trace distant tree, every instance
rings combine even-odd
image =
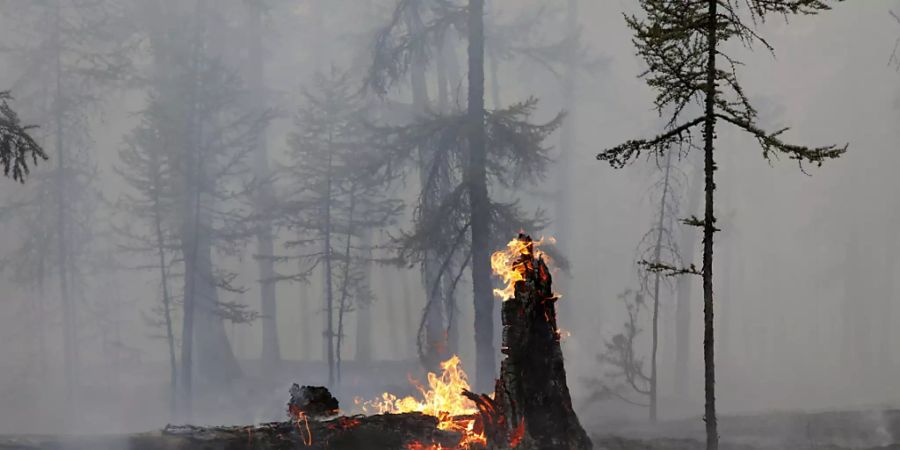
[[[613,366],[617,371],[600,380],[588,380],[599,388],[594,395],[595,399],[614,397],[635,405],[648,407],[650,421],[655,424],[658,419],[659,388],[658,363],[661,295],[664,289],[674,287],[664,276],[659,267],[671,267],[681,262],[675,233],[681,188],[681,172],[673,160],[673,152],[667,152],[658,169],[658,176],[652,186],[651,194],[656,210],[651,227],[643,236],[638,246],[637,271],[640,289],[626,291],[618,297],[625,304],[628,315],[623,332],[606,344],[606,348],[599,357],[601,363]],[[636,340],[644,321],[649,322],[650,333],[647,357],[637,347]],[[624,394],[629,391],[647,399],[638,401]],[[642,319],[642,311],[650,315]],[[649,359],[648,368],[643,365]],[[619,383],[624,378],[625,384]]]
[[[119,153],[120,164],[114,169],[131,188],[131,192],[122,193],[115,203],[117,210],[125,215],[125,225],[115,227],[121,240],[119,247],[123,252],[136,254],[148,262],[140,264],[137,269],[158,271],[161,304],[151,310],[153,314],[146,319],[155,328],[162,328],[168,351],[170,376],[170,413],[174,419],[177,406],[177,361],[175,328],[173,315],[177,298],[172,287],[178,256],[177,231],[175,226],[177,206],[171,155],[167,148],[171,144],[150,116],[144,116],[141,124],[128,135]]]
[[[182,405],[179,410],[186,420],[191,417],[195,378],[203,381],[202,386],[218,391],[227,390],[229,383],[241,375],[241,370],[225,331],[224,321],[246,324],[259,316],[240,302],[222,300],[221,294],[242,295],[245,289],[236,283],[237,275],[224,269],[220,261],[243,251],[245,241],[254,234],[253,201],[258,184],[251,167],[251,155],[270,117],[257,109],[246,107],[250,93],[228,61],[225,43],[235,33],[228,20],[235,4],[222,2],[214,9],[208,1],[179,2],[141,2],[153,68],[147,80],[147,105],[141,114],[155,138],[149,151],[163,151],[171,173],[170,188],[173,198],[173,237],[183,274],[180,383]]]
[[[621,333],[617,333],[611,340],[604,342],[604,350],[598,357],[600,364],[610,369],[599,379],[586,380],[593,389],[590,400],[594,401],[610,399],[617,399],[635,406],[651,408],[653,401],[653,378],[646,366],[647,355],[640,350],[639,336],[644,330],[640,324],[647,320],[648,305],[641,290],[627,289],[617,297],[625,305],[627,317]]]
[[[385,197],[384,188],[390,179],[389,166],[368,139],[365,110],[361,98],[353,92],[349,76],[333,68],[328,75],[318,74],[311,89],[305,92],[306,105],[299,111],[296,120],[296,130],[289,138],[290,160],[285,168],[288,190],[282,196],[283,221],[286,227],[297,232],[298,239],[286,242],[286,248],[301,251],[280,257],[280,262],[301,261],[301,272],[281,278],[303,282],[317,268],[322,267],[324,294],[323,311],[325,315],[323,334],[325,342],[329,386],[334,387],[341,377],[342,346],[344,339],[345,317],[357,305],[371,302],[371,294],[367,288],[366,271],[368,249],[363,246],[365,233],[393,222],[402,205],[399,201]]]
[[[365,82],[366,87],[382,96],[407,77],[411,94],[411,105],[405,114],[410,122],[425,118],[433,108],[429,101],[427,71],[429,63],[434,60],[437,66],[438,110],[444,112],[449,111],[451,84],[448,63],[454,56],[449,39],[454,27],[465,21],[464,11],[453,2],[444,0],[401,0],[396,3],[388,23],[376,32],[372,49],[372,59]],[[427,371],[437,371],[441,362],[448,358],[454,347],[452,336],[455,332],[455,324],[452,318],[456,308],[451,279],[461,263],[457,257],[442,265],[440,249],[450,236],[432,236],[435,245],[423,250],[421,261],[422,281],[426,296],[426,305],[423,311],[423,327],[417,337],[418,357]],[[418,222],[438,213],[439,206],[450,190],[447,162],[437,157],[433,147],[418,147],[415,156],[420,188],[415,210]]]
[[[822,0],[748,0],[746,5],[753,22],[749,23],[742,17],[740,8],[744,3],[734,0],[685,1],[681,0],[639,0],[647,18],[626,15],[626,22],[635,34],[634,40],[638,53],[649,66],[644,76],[650,86],[658,90],[655,105],[660,113],[670,113],[667,132],[649,139],[632,140],[599,154],[597,158],[608,162],[614,167],[622,167],[644,152],[667,152],[676,143],[691,145],[691,129],[702,125],[704,164],[705,198],[703,219],[692,217],[684,222],[703,229],[703,268],[656,267],[678,273],[695,273],[702,276],[704,299],[705,415],[708,450],[718,449],[718,437],[715,407],[715,384],[713,313],[713,235],[717,231],[714,211],[715,165],[714,152],[715,129],[718,119],[727,122],[748,133],[757,140],[766,159],[783,155],[798,162],[819,165],[828,159],[837,158],[846,151],[846,147],[829,146],[812,148],[785,143],[780,137],[787,129],[768,132],[757,126],[757,113],[746,96],[737,78],[736,67],[740,63],[724,52],[725,43],[732,39],[748,45],[759,43],[772,51],[770,44],[754,30],[754,24],[773,15],[812,14],[831,8]],[[702,103],[704,112],[698,117],[684,122],[680,119],[686,106],[693,102]]]
[[[676,395],[686,398],[689,390],[689,363],[691,351],[691,310],[693,295],[692,289],[695,278],[691,273],[677,275],[675,283],[676,299],[675,326],[675,354],[673,375]],[[684,191],[687,198],[686,204],[677,212],[683,216],[694,216],[699,209],[702,198],[704,181],[702,168],[689,162],[691,174]],[[682,226],[679,233],[678,246],[681,261],[693,261],[699,238],[696,227]]]
[[[654,183],[653,190],[657,196],[658,208],[654,218],[655,223],[642,239],[639,245],[640,258],[639,263],[639,276],[641,284],[641,290],[652,297],[651,321],[651,338],[649,408],[650,421],[654,423],[658,420],[658,363],[660,298],[664,282],[663,273],[656,268],[674,266],[680,263],[678,244],[674,234],[676,226],[676,216],[679,210],[680,173],[673,160],[673,152],[667,152],[660,171],[659,179]]]
[[[278,337],[276,288],[276,277],[273,258],[275,234],[269,212],[275,204],[272,182],[272,170],[270,166],[265,130],[260,131],[252,157],[252,171],[258,182],[254,199],[255,212],[259,220],[255,227],[256,253],[259,274],[261,318],[263,336],[260,362],[262,373],[269,374],[279,365],[281,355]],[[267,9],[265,2],[257,0],[244,0],[246,27],[249,38],[246,42],[246,61],[243,65],[253,107],[260,116],[267,114],[268,104],[268,95],[265,85],[266,49],[264,43],[266,33],[265,20]]]
[[[561,115],[545,124],[534,125],[528,122],[538,103],[533,98],[495,111],[487,111],[484,106],[484,1],[471,1],[467,8],[445,1],[423,3],[432,6],[426,17],[402,28],[388,28],[377,38],[374,64],[369,83],[382,93],[409,70],[414,101],[426,85],[417,79],[423,77],[428,55],[443,55],[441,46],[434,46],[435,37],[445,37],[452,29],[467,37],[469,53],[469,98],[466,112],[444,108],[414,114],[413,124],[384,129],[386,151],[395,152],[401,160],[416,161],[422,190],[416,203],[413,229],[400,238],[401,260],[423,263],[428,299],[418,333],[418,352],[425,367],[436,365],[447,350],[442,345],[452,333],[452,307],[443,307],[446,317],[438,314],[443,299],[452,298],[458,283],[470,264],[474,290],[477,375],[476,388],[489,391],[495,375],[495,357],[493,347],[493,300],[489,252],[522,227],[536,233],[545,226],[542,216],[528,217],[516,202],[504,203],[490,200],[489,187],[518,187],[523,180],[543,179],[550,161],[544,142],[561,124]],[[439,88],[447,82],[447,74],[439,71]],[[398,24],[404,13],[396,12],[393,23]],[[399,2],[398,7],[408,7],[413,0]],[[435,48],[440,53],[427,53]]]
[[[10,30],[11,37],[3,46],[13,62],[13,86],[22,108],[33,121],[47,125],[38,136],[44,149],[52,151],[55,167],[54,173],[42,172],[37,186],[24,193],[17,219],[46,229],[36,233],[34,227],[27,232],[50,241],[29,246],[26,238],[16,254],[31,252],[33,283],[42,286],[52,270],[58,280],[62,317],[63,367],[68,402],[72,401],[79,370],[79,346],[84,337],[79,334],[79,315],[92,316],[86,306],[88,299],[85,272],[94,256],[91,242],[99,231],[101,221],[94,216],[102,202],[96,184],[98,171],[93,158],[90,124],[105,93],[126,77],[130,66],[130,53],[136,41],[133,30],[125,25],[127,10],[125,3],[106,0],[74,0],[45,2],[6,2],[2,4],[4,28]],[[32,254],[37,250],[48,252],[42,255]]]
[[[463,179],[468,201],[468,225],[470,229],[470,248],[472,263],[471,275],[474,294],[476,362],[476,389],[488,391],[496,375],[496,356],[494,348],[494,310],[491,279],[490,255],[493,244],[490,233],[491,215],[487,179],[487,158],[484,99],[484,50],[485,46],[484,31],[484,0],[470,0],[468,6],[468,94],[467,111],[464,122],[467,138],[468,161],[464,164]]]

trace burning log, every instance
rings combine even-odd
[[[503,299],[503,358],[494,396],[473,394],[455,356],[442,364],[442,373],[428,375],[428,386],[418,386],[422,398],[399,398],[386,392],[380,400],[362,404],[385,414],[326,419],[338,413],[338,402],[325,388],[293,385],[288,408],[291,420],[252,427],[216,427],[170,426],[161,432],[122,437],[62,441],[27,439],[16,442],[13,448],[34,449],[100,450],[127,448],[133,450],[230,449],[429,450],[448,449],[591,450],[592,444],[574,412],[567,384],[555,308],[558,298],[552,291],[551,276],[543,255],[529,236],[519,235],[505,250],[492,255],[492,266],[508,285],[505,290],[494,290]]]
[[[433,442],[447,449],[453,448],[460,439],[459,433],[437,429],[438,418],[417,413],[366,416],[351,416],[322,421],[311,419],[305,422],[294,421],[269,423],[256,426],[215,427],[169,426],[160,432],[145,433],[125,436],[75,437],[36,437],[0,438],[0,449],[35,450],[227,450],[263,449],[292,450],[405,450],[414,448],[422,442]]]
[[[568,388],[556,317],[555,303],[559,297],[552,292],[552,279],[542,253],[535,250],[536,243],[528,236],[520,234],[505,250],[494,254],[492,261],[493,268],[509,284],[505,290],[495,290],[495,294],[504,298],[502,309],[503,334],[501,352],[505,355],[495,387],[494,399],[484,396],[478,404],[484,418],[488,447],[497,448],[580,450],[592,448],[592,444],[574,412]]]

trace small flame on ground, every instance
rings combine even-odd
[[[466,450],[474,443],[484,444],[487,440],[482,432],[475,432],[475,420],[478,410],[473,402],[462,395],[462,391],[471,389],[467,379],[467,374],[461,369],[459,357],[455,355],[441,364],[442,374],[428,373],[428,388],[412,380],[419,391],[420,398],[409,396],[401,399],[390,393],[383,393],[381,399],[364,402],[357,400],[357,404],[367,413],[371,410],[381,414],[395,414],[417,412],[438,418],[438,429],[459,432],[463,437],[457,448]],[[423,444],[419,442],[414,442],[408,445],[408,450],[439,450],[443,448],[438,444]]]
[[[537,248],[546,243],[555,244],[555,239],[551,237],[545,238],[535,241],[527,240],[516,237],[509,242],[504,250],[494,252],[491,257],[491,264],[494,274],[498,275],[506,286],[502,289],[494,289],[494,295],[504,300],[512,299],[515,294],[515,282],[525,280],[524,276],[528,267],[528,262],[531,258],[521,258],[525,256],[531,256],[536,259],[541,258],[548,259],[544,253]]]
[[[308,421],[306,414],[299,410],[296,417],[295,423],[301,436],[304,445],[308,447],[312,445],[312,436]],[[305,434],[303,433],[305,428]]]

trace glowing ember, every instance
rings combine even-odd
[[[427,445],[417,441],[415,441],[407,445],[407,450],[443,450],[443,447],[439,444],[433,444]]]
[[[308,447],[312,445],[312,441],[313,439],[306,414],[301,411],[297,411],[295,422],[296,427],[300,433],[304,445]]]
[[[381,414],[395,414],[417,412],[438,418],[438,429],[459,432],[463,437],[457,448],[466,450],[476,443],[483,444],[487,441],[483,433],[475,430],[475,418],[478,412],[476,405],[461,394],[465,390],[470,390],[466,373],[461,369],[459,357],[455,355],[441,364],[442,374],[428,373],[428,388],[413,381],[420,393],[420,399],[410,396],[401,398],[389,393],[383,393],[381,399],[365,402],[357,402],[365,412],[374,411]],[[439,445],[426,445],[415,441],[407,447],[411,450],[436,450],[443,448]]]
[[[537,241],[525,240],[521,235],[507,243],[506,249],[494,252],[491,257],[491,264],[494,273],[502,278],[503,283],[507,286],[503,289],[494,289],[494,295],[504,300],[513,299],[515,292],[515,283],[525,279],[524,275],[528,269],[532,259],[541,258],[547,260],[546,255],[537,248],[546,243],[544,238]],[[551,237],[546,239],[547,243],[554,244],[555,240]]]

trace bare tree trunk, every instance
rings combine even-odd
[[[356,338],[356,347],[355,360],[367,362],[371,361],[373,348],[372,341],[372,298],[367,302],[357,302],[356,307],[356,317],[357,321]],[[371,282],[372,262],[371,232],[365,231],[362,237],[364,250],[363,257],[364,271],[363,288],[363,292],[369,291]],[[388,327],[392,345],[396,345],[397,328],[396,324],[392,324]],[[390,297],[386,296],[383,301],[393,301]],[[396,316],[392,314],[388,316],[393,320]]]
[[[74,407],[74,392],[77,381],[77,339],[75,310],[68,286],[69,276],[69,266],[67,223],[67,191],[64,140],[63,109],[64,105],[62,79],[63,75],[62,62],[62,8],[61,1],[57,0],[55,7],[54,41],[55,61],[55,92],[54,111],[55,133],[57,156],[56,191],[57,211],[57,251],[61,301],[63,309],[63,327],[64,372],[67,407]]]
[[[705,211],[703,225],[703,259],[702,272],[704,303],[704,355],[705,377],[705,416],[707,440],[707,450],[718,450],[718,439],[715,397],[715,381],[713,291],[713,248],[715,228],[714,201],[715,180],[714,175],[716,169],[714,159],[715,119],[716,83],[716,68],[718,20],[717,9],[719,0],[708,0],[707,49],[706,87],[704,133],[704,141]]]
[[[332,231],[331,214],[332,176],[333,167],[331,147],[329,151],[326,181],[326,195],[324,217],[325,228],[324,229],[324,246],[323,251],[325,259],[324,287],[325,289],[325,306],[326,320],[324,332],[326,347],[326,357],[328,365],[328,387],[332,389],[335,385],[335,357],[333,321],[334,306],[333,291],[333,277],[332,273],[333,257],[331,238]],[[329,148],[331,145],[331,138],[329,138]]]
[[[169,355],[170,371],[170,415],[174,418],[176,411],[176,405],[177,393],[176,389],[177,375],[175,341],[171,311],[171,298],[169,289],[168,270],[165,252],[165,241],[162,226],[162,212],[160,206],[159,192],[162,187],[162,181],[157,170],[154,174],[154,182],[155,186],[153,202],[154,226],[160,270],[160,279],[163,298],[163,309],[166,332],[166,337]],[[158,168],[159,164],[154,164],[154,168]]]
[[[484,393],[491,389],[496,375],[496,357],[493,340],[494,318],[494,301],[492,293],[490,260],[490,249],[492,242],[490,234],[489,211],[490,207],[486,179],[486,140],[484,124],[484,0],[470,0],[468,22],[468,101],[467,124],[468,128],[469,156],[466,177],[469,192],[472,263],[473,296],[475,316],[476,372],[475,388]]]
[[[338,308],[338,321],[336,350],[336,373],[337,383],[340,384],[341,379],[342,348],[344,333],[344,318],[350,307],[348,303],[349,292],[348,291],[351,274],[351,245],[354,229],[354,213],[356,196],[355,187],[352,182],[348,193],[349,199],[348,220],[345,238],[345,247],[343,257],[343,273],[340,297]]]
[[[560,152],[556,172],[557,185],[556,200],[556,211],[553,225],[559,242],[557,245],[562,254],[571,258],[571,243],[574,239],[570,218],[573,216],[571,209],[572,198],[575,194],[571,187],[571,179],[574,175],[574,161],[576,157],[576,138],[577,102],[575,98],[578,64],[577,40],[578,26],[578,0],[567,0],[566,29],[569,34],[569,45],[564,49],[566,67],[562,85],[562,99],[566,117],[561,126],[559,146]],[[575,305],[570,299],[558,305],[558,310],[562,323],[574,324],[576,317],[573,310]],[[560,274],[557,283],[562,291],[566,291],[567,276]]]
[[[443,304],[442,292],[431,288],[440,281],[441,258],[435,250],[426,250],[422,268],[422,281],[426,295],[425,324],[424,347],[419,345],[419,358],[426,370],[436,372],[439,364],[444,358],[445,348]],[[413,114],[417,116],[424,116],[428,110],[429,97],[427,89],[425,54],[417,51],[412,58],[410,74]],[[439,185],[433,190],[427,190],[428,183],[433,182],[429,178],[434,161],[434,151],[429,148],[419,148],[420,173],[420,182],[423,193],[422,206],[423,210],[432,211],[438,207],[443,193]],[[416,9],[410,7],[406,20],[409,28],[418,34],[423,25]]]
[[[279,365],[281,359],[277,323],[277,307],[274,262],[270,257],[274,254],[273,233],[271,221],[264,219],[258,227],[256,235],[257,245],[257,260],[259,275],[261,307],[262,339],[261,361],[263,374],[269,373]],[[261,6],[248,4],[250,19],[250,60],[248,66],[250,70],[249,79],[253,93],[254,101],[258,103],[255,108],[260,115],[264,114],[267,102],[266,98],[264,76],[264,59],[262,15]],[[253,159],[254,176],[262,182],[256,202],[257,213],[262,217],[266,217],[275,197],[270,182],[271,172],[269,166],[266,137],[263,131],[256,144],[256,153]]]
[[[189,113],[187,118],[189,138],[185,167],[184,189],[186,190],[182,214],[181,244],[185,268],[182,333],[181,372],[182,406],[180,412],[182,420],[190,421],[193,413],[193,391],[194,361],[193,357],[194,341],[194,328],[196,304],[196,283],[195,266],[198,249],[197,236],[199,215],[199,191],[196,178],[200,158],[196,153],[198,147],[199,124],[196,118],[196,86],[191,86],[187,100]],[[199,36],[195,36],[190,49],[191,60],[189,69],[193,69],[195,74],[199,49]],[[196,16],[200,16],[203,7],[202,0],[198,0]],[[196,80],[190,80],[191,84],[196,84]]]
[[[415,343],[417,339],[416,332],[417,328],[412,316],[413,307],[412,296],[410,290],[409,274],[407,270],[402,270],[400,274],[401,280],[402,302],[404,306],[404,322],[406,325],[406,342],[407,348],[404,357],[410,357],[415,354]]]
[[[493,109],[498,110],[502,108],[500,92],[501,91],[499,76],[499,63],[498,58],[494,55],[490,53],[489,61],[490,65],[491,85],[491,100]]]
[[[198,0],[194,14],[196,22],[194,40],[191,44],[189,69],[191,86],[187,100],[189,104],[187,156],[184,185],[187,190],[183,214],[182,247],[185,269],[184,318],[182,337],[182,381],[185,419],[191,419],[194,389],[192,383],[194,377],[202,378],[204,387],[227,392],[229,383],[240,376],[241,370],[230,344],[219,309],[218,288],[212,261],[212,245],[209,212],[201,207],[207,202],[213,202],[205,191],[210,182],[205,163],[213,156],[204,154],[204,121],[198,109],[200,84],[204,81],[199,78],[206,48],[206,19],[208,15],[208,0]]]
[[[688,274],[678,275],[676,282],[676,336],[674,384],[677,395],[683,399],[689,397],[689,366],[691,342],[690,330],[692,313],[691,309],[692,287],[694,277]],[[697,213],[702,198],[703,170],[695,167],[695,172],[689,188],[687,210],[681,214],[685,217],[689,217]],[[683,262],[688,265],[693,262],[697,241],[696,232],[693,226],[683,226],[679,242],[679,248]]]
[[[659,313],[661,273],[657,271],[654,275],[653,298],[651,359],[650,392],[650,401],[649,416],[651,423],[656,423],[658,419],[658,353],[659,331]],[[660,200],[659,213],[657,228],[657,238],[654,250],[654,262],[662,265],[661,257],[665,220],[668,193],[670,186],[670,173],[672,161],[672,151],[667,152],[662,196]]]
[[[436,68],[438,89],[438,110],[444,114],[449,114],[451,110],[450,101],[450,96],[453,91],[451,80],[458,80],[459,76],[457,63],[450,44],[451,41],[446,32],[437,46]],[[459,322],[456,317],[457,308],[455,287],[451,275],[454,269],[452,261],[442,275],[441,280],[443,291],[443,315],[446,319],[447,324],[445,332],[446,351],[445,355],[455,354],[458,352]],[[441,187],[441,192],[449,190],[448,183],[444,182]],[[425,289],[432,290],[433,286]]]

